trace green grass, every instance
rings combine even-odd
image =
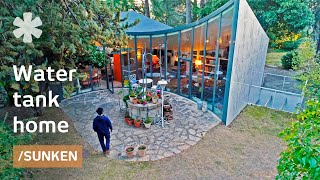
[[[259,133],[266,134],[274,136],[278,136],[279,132],[280,132],[290,125],[293,120],[295,119],[295,115],[280,111],[278,111],[270,109],[264,107],[252,106],[247,106],[244,110],[240,115],[242,120],[243,119],[247,119],[246,123],[242,122],[240,123],[236,121],[235,123],[238,128],[247,131],[251,132],[253,134]]]
[[[278,52],[275,51],[271,52],[267,54],[266,65],[281,67],[282,66],[281,63],[281,58],[288,52]]]
[[[55,108],[47,108],[45,114],[38,120],[50,120],[57,121],[66,120],[70,125],[68,133],[63,134],[59,133],[39,134],[34,138],[33,144],[82,144],[84,157],[83,162],[83,168],[47,169],[27,169],[24,174],[31,176],[35,179],[41,179],[45,177],[48,179],[170,179],[174,178],[187,179],[223,179],[223,177],[229,177],[233,179],[239,178],[239,172],[242,172],[241,179],[267,179],[276,175],[275,169],[278,156],[282,149],[280,145],[282,141],[277,137],[280,131],[289,126],[295,116],[287,113],[276,111],[261,107],[251,106],[247,106],[232,124],[230,128],[220,125],[210,130],[200,142],[186,151],[178,155],[158,161],[152,162],[130,162],[105,158],[101,154],[94,151],[91,146],[82,139],[74,128],[70,119],[61,109]],[[252,164],[256,164],[259,167],[256,174],[252,175]],[[261,154],[267,157],[261,158]]]

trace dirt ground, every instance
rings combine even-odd
[[[82,144],[84,152],[83,168],[51,169],[25,169],[25,178],[44,179],[274,179],[277,173],[276,170],[277,161],[279,154],[284,148],[284,143],[276,135],[293,120],[293,116],[289,114],[259,107],[248,106],[238,117],[230,127],[220,125],[211,129],[199,143],[184,152],[169,158],[153,162],[128,162],[109,159],[94,151],[78,134],[73,126],[71,121],[61,109],[55,108],[47,108],[44,116],[38,118],[38,120],[49,120],[58,121],[65,120],[69,122],[69,133],[63,134],[59,133],[51,134],[37,134],[34,140],[34,144]],[[0,113],[2,116],[4,111],[9,111],[9,116],[8,120],[12,118],[13,113],[17,114],[19,108],[6,108]],[[19,114],[24,114],[22,118],[32,115],[32,111],[28,110],[20,110]]]

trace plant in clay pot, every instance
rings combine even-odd
[[[142,99],[138,99],[138,104],[143,104],[143,100]]]
[[[131,117],[128,121],[128,125],[131,126],[133,125],[134,119],[132,118]]]
[[[138,103],[138,99],[137,98],[133,98],[132,102],[133,104],[137,104]]]
[[[130,116],[129,115],[125,115],[124,121],[128,124],[129,119],[130,121]]]
[[[140,128],[142,121],[139,117],[138,119],[134,120],[134,124],[136,128]]]
[[[143,100],[142,104],[145,105],[147,104],[147,101],[145,100]]]
[[[128,147],[127,147],[125,151],[126,151],[128,159],[129,158],[133,158],[134,154],[134,147],[132,146]]]
[[[145,146],[147,145],[140,145],[138,148],[138,156],[141,157],[145,156],[147,147]]]
[[[150,128],[152,123],[152,119],[149,117],[147,117],[144,122],[145,127],[148,129]]]

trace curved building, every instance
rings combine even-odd
[[[155,85],[159,79],[166,79],[168,83],[166,90],[194,100],[207,102],[208,109],[215,113],[226,125],[230,124],[232,121],[249,102],[249,95],[254,97],[254,92],[250,91],[252,85],[260,86],[262,82],[267,50],[269,40],[254,14],[245,0],[231,0],[219,9],[204,18],[190,24],[175,28],[173,28],[150,19],[134,12],[125,12],[131,22],[136,18],[141,20],[137,25],[128,29],[127,32],[131,37],[128,47],[122,49],[120,59],[115,58],[115,61],[120,60],[122,66],[121,81],[129,77],[129,75],[135,74],[137,79],[142,79],[142,60],[144,55],[146,55],[146,76],[152,80]]]

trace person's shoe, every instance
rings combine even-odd
[[[105,155],[109,155],[110,151],[108,150],[107,150],[102,153]]]

